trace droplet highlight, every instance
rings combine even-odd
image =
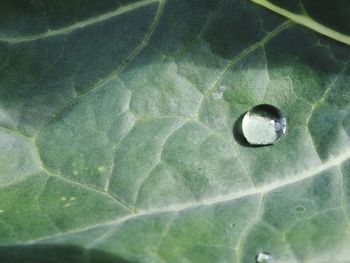
[[[266,104],[262,104],[254,107],[247,112],[244,116],[242,122],[242,129],[243,135],[249,144],[254,145],[269,145],[274,144],[280,140],[282,136],[286,133],[286,129],[287,125],[286,120],[281,111],[277,108],[271,105]]]
[[[258,253],[256,257],[256,262],[262,263],[260,262],[262,262],[266,263],[271,262],[272,258],[271,255],[265,252],[260,252],[262,253]]]

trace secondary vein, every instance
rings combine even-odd
[[[131,11],[142,7],[160,1],[158,0],[145,0],[137,2],[127,5],[123,6],[117,9],[101,15],[82,21],[76,23],[67,27],[62,28],[55,30],[49,30],[43,33],[32,35],[25,36],[21,37],[0,37],[0,41],[1,41],[13,44],[24,42],[29,42],[41,39],[70,33],[78,29],[100,22],[110,19],[117,16]]]

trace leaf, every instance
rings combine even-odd
[[[276,262],[347,262],[349,257],[350,150],[349,69],[350,52],[347,46],[300,26],[250,2],[242,0],[210,1],[161,0],[121,1],[38,1],[28,2],[9,0],[0,2],[0,85],[1,89],[0,104],[0,262],[253,262],[259,252],[268,252]],[[288,121],[287,135],[276,145],[257,148],[246,147],[235,140],[232,130],[239,117],[253,106],[262,103],[272,104],[282,110]]]
[[[322,0],[318,1],[310,0],[293,0],[289,1],[281,0],[252,0],[252,1],[288,18],[298,23],[336,40],[344,43],[350,45],[350,21],[349,16],[350,8],[350,4],[347,0],[333,1]]]

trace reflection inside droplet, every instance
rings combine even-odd
[[[268,145],[276,143],[286,132],[286,120],[281,111],[275,107],[271,105],[266,104],[262,104],[254,107],[245,114],[242,121],[242,129],[243,135],[249,144],[254,145]]]
[[[270,262],[272,258],[271,255],[265,252],[260,252],[262,253],[258,253],[256,257],[256,262],[266,262],[264,263]]]

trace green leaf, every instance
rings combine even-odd
[[[350,241],[349,207],[350,195],[350,88],[350,51],[347,46],[294,23],[248,1],[241,0],[211,1],[164,0],[118,1],[33,1],[3,0],[0,4],[0,262],[245,262],[254,262],[257,253],[268,252],[275,262],[348,262]],[[287,134],[277,145],[255,148],[247,147],[237,142],[232,130],[243,113],[260,103],[271,104],[279,108],[287,118]]]
[[[298,23],[336,40],[344,43],[350,45],[350,2],[347,0],[330,1],[326,0],[274,0],[251,0],[254,2],[265,7]]]

